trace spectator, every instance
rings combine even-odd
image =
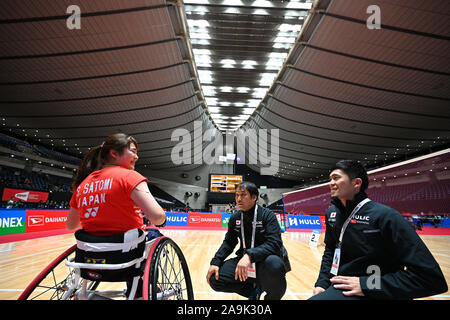
[[[15,200],[14,202],[14,197],[10,197],[12,198],[9,200],[8,200],[6,208],[9,209],[16,207]]]

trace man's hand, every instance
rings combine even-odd
[[[251,262],[250,257],[248,254],[244,254],[244,255],[239,261],[235,270],[235,280],[237,280],[239,278],[240,281],[246,281],[246,280],[248,277],[248,269],[251,265]]]
[[[321,287],[315,287],[313,291],[313,296],[325,291],[325,289]]]
[[[330,281],[335,285],[333,286],[337,289],[341,289],[348,290],[350,291],[343,291],[344,296],[354,296],[352,295],[360,296],[364,296],[360,285],[360,281],[359,277],[334,276],[336,277],[331,278]]]
[[[206,278],[208,284],[210,284],[210,279],[213,273],[214,275],[215,273],[215,279],[218,280],[219,278],[219,267],[214,265],[211,265],[208,271]]]

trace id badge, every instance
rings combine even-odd
[[[330,272],[332,274],[336,276],[337,276],[338,272],[339,265],[340,261],[340,257],[341,249],[340,247],[337,247],[335,250],[333,258],[332,265]]]
[[[255,263],[252,263],[250,267],[248,267],[248,277],[252,278],[256,278],[256,268]]]

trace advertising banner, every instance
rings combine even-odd
[[[0,209],[0,235],[5,235],[22,233],[26,232],[26,210],[4,209]]]
[[[58,229],[64,229],[68,214],[69,210],[27,210],[26,227],[26,232],[42,231]]]
[[[166,226],[171,226],[186,227],[188,226],[188,222],[189,214],[184,212],[166,212],[167,222],[166,221]]]
[[[224,228],[228,228],[228,223],[231,216],[231,213],[222,213],[222,227]]]
[[[288,225],[288,229],[322,229],[322,224],[319,216],[315,216],[295,215],[287,215]]]
[[[320,216],[321,226],[322,224],[322,229],[324,229],[325,231],[326,227],[325,216]]]
[[[30,190],[14,189],[8,188],[4,188],[2,197],[2,201],[7,201],[11,199],[11,197],[14,201],[31,202],[38,202],[42,201],[44,203],[47,201],[49,194],[48,192],[42,192]]]
[[[188,226],[191,227],[212,227],[221,228],[222,226],[222,214],[218,213],[205,213],[193,212],[189,212],[189,217]]]

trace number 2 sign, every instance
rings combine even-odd
[[[309,245],[311,246],[315,246],[315,248],[318,244],[319,239],[320,237],[321,231],[319,230],[312,230],[312,232],[310,238]]]

